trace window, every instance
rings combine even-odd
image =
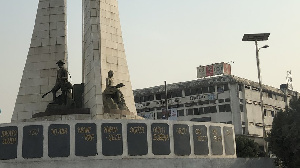
[[[219,105],[219,112],[225,112],[225,105]]]
[[[157,112],[157,119],[162,119],[163,115],[162,112]]]
[[[213,86],[209,86],[209,92],[211,93],[215,92],[215,87]]]
[[[243,86],[240,84],[238,85],[239,91],[242,91]]]
[[[202,110],[202,108],[198,109],[199,108],[194,108],[194,115],[200,115],[200,113],[201,115],[200,110]]]
[[[219,103],[223,103],[224,101],[224,99],[219,99],[218,101]]]
[[[210,113],[216,113],[217,111],[216,106],[210,106],[209,109]]]
[[[268,98],[272,98],[271,99],[273,98],[272,93],[268,93]]]
[[[268,110],[264,109],[264,116],[267,116],[267,111]]]
[[[204,114],[205,114],[209,113],[210,109],[209,107],[204,107]]]
[[[219,105],[219,112],[231,112],[231,109],[230,104],[227,104],[223,105]]]
[[[198,88],[192,88],[191,91],[191,95],[197,95],[198,93]]]
[[[184,110],[178,110],[178,111],[177,115],[180,116],[184,116]]]
[[[195,115],[193,113],[194,109],[187,109],[187,115]]]
[[[226,102],[230,102],[230,98],[226,98],[225,101]]]
[[[275,117],[275,112],[273,111],[271,111],[271,116],[274,117]]]
[[[156,100],[161,100],[161,94],[156,94],[155,97],[156,95]]]
[[[226,104],[225,107],[226,112],[231,112],[231,109],[230,104]]]
[[[205,93],[209,93],[208,87],[202,87],[202,92]]]
[[[225,84],[224,87],[224,91],[228,91],[229,89],[228,84]]]
[[[191,93],[190,89],[185,89],[184,92],[185,92],[185,96],[190,96],[191,94]]]
[[[240,111],[243,112],[244,112],[243,105],[240,105]]]

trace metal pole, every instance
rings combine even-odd
[[[165,100],[166,108],[166,112],[165,116],[166,114],[166,119],[168,119],[168,114],[167,116],[168,112],[168,104],[167,91],[167,85],[166,81],[164,81],[165,85]]]
[[[260,96],[261,108],[262,118],[263,132],[263,136],[264,150],[267,154],[268,152],[266,141],[265,139],[266,137],[266,133],[265,129],[264,114],[263,101],[262,86],[262,81],[261,76],[259,56],[259,50],[257,44],[257,40],[255,40],[256,50],[256,57],[257,63],[258,75],[260,90]]]

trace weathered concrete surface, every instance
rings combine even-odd
[[[33,114],[45,111],[47,106],[52,99],[51,94],[42,99],[42,95],[52,89],[55,84],[57,67],[56,62],[59,60],[65,60],[65,67],[67,70],[67,32],[66,25],[67,21],[66,12],[66,0],[39,0],[35,23],[30,46],[27,57],[19,90],[16,101],[12,118],[12,122],[21,121],[32,118]]]
[[[272,159],[267,158],[247,159],[242,158],[230,159],[178,159],[179,158],[173,159],[125,159],[103,160],[92,160],[81,158],[83,159],[69,160],[42,161],[44,162],[37,161],[33,161],[11,162],[5,162],[7,161],[0,162],[0,167],[11,168],[63,168],[81,168],[85,167],[92,168],[130,168],[134,167],[139,168],[155,168],[159,167],[170,168],[223,168],[275,168],[274,164]]]
[[[83,62],[82,66],[83,74],[83,83],[85,84],[84,95],[84,107],[92,109],[91,110],[92,117],[98,119],[103,119],[104,112],[103,111],[103,98],[102,93],[106,87],[106,79],[108,76],[108,71],[112,70],[114,72],[113,83],[114,86],[122,82],[125,86],[120,89],[124,96],[125,101],[129,111],[136,115],[136,111],[133,96],[132,87],[129,74],[123,41],[122,36],[117,0],[84,0],[83,3],[84,17],[83,36],[84,40],[83,45]]]

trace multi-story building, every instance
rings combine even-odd
[[[165,101],[167,100],[168,109],[175,109],[177,112],[177,120],[182,121],[209,122],[233,124],[235,127],[235,132],[237,135],[241,134],[248,135],[252,137],[256,137],[255,140],[261,144],[260,140],[263,135],[263,127],[259,87],[259,83],[231,75],[223,75],[212,77],[199,79],[191,81],[175,83],[167,85],[167,99],[166,98],[165,89],[164,85],[141,89],[134,90],[135,102],[138,115],[142,116],[146,118],[155,120],[164,118],[164,111],[166,105]],[[273,118],[279,110],[283,110],[286,105],[285,96],[289,102],[292,96],[297,96],[297,92],[283,92],[282,90],[269,86],[263,84],[263,99],[265,127],[267,133],[271,129]]]

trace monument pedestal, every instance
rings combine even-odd
[[[159,121],[147,120],[75,120],[73,117],[71,120],[49,121],[17,122],[19,123],[0,124],[0,131],[2,135],[0,138],[0,160],[13,163],[26,163],[29,161],[43,162],[62,161],[71,161],[83,159],[87,159],[91,162],[99,160],[138,159],[159,159],[166,158],[170,159],[183,158],[187,159],[196,158],[236,158],[235,145],[235,136],[233,126],[228,124],[206,123],[202,123],[186,121],[175,121],[161,120]],[[59,116],[50,116],[54,118]]]

